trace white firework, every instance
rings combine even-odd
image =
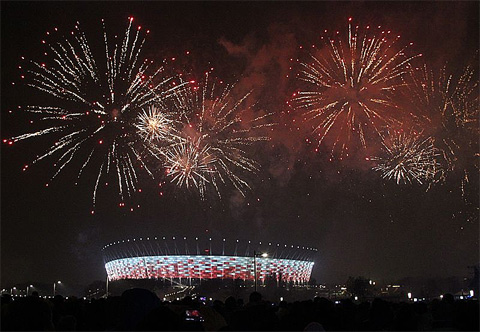
[[[193,186],[199,189],[202,195],[205,193],[206,185],[212,181],[212,177],[214,170],[215,158],[210,152],[210,147],[206,145],[202,147],[199,141],[189,141],[191,140],[176,144],[165,150],[165,167],[167,171],[167,177],[171,177],[171,181],[180,187],[186,187],[187,189]]]
[[[154,143],[154,141],[172,141],[176,137],[175,133],[175,129],[173,125],[173,121],[166,113],[155,106],[151,106],[146,110],[145,110],[137,116],[137,120],[135,125],[138,130],[140,136],[146,141],[150,143]]]
[[[259,165],[249,154],[247,148],[257,142],[268,140],[267,136],[261,135],[260,131],[274,125],[270,120],[269,114],[258,115],[248,103],[251,92],[244,94],[238,99],[232,94],[233,86],[225,85],[222,89],[209,81],[207,72],[204,82],[190,89],[184,89],[173,97],[174,103],[168,108],[178,113],[178,134],[177,143],[160,149],[158,155],[167,159],[168,168],[173,182],[180,186],[194,184],[203,199],[210,185],[221,198],[221,186],[230,183],[243,195],[250,187],[245,175],[258,171]],[[182,162],[183,167],[172,168],[172,160],[177,160],[179,155],[183,156]],[[171,157],[177,155],[177,159]]]
[[[434,146],[434,139],[430,137],[422,138],[421,135],[413,131],[408,132],[389,130],[387,137],[383,139],[384,155],[369,158],[377,163],[373,168],[373,170],[381,172],[384,179],[393,180],[398,184],[403,184],[415,182],[419,184],[423,184],[435,181],[437,175],[441,174],[442,170],[441,166],[438,160],[441,154]]]
[[[81,160],[77,178],[79,178],[87,167],[95,171],[97,179],[93,191],[93,204],[95,204],[97,190],[102,177],[111,172],[116,173],[120,197],[129,196],[136,190],[138,181],[137,168],[141,168],[153,176],[144,161],[144,151],[149,151],[144,138],[138,133],[136,123],[140,112],[151,105],[163,103],[164,99],[175,93],[183,84],[175,85],[172,77],[162,78],[162,67],[151,71],[153,60],[141,60],[140,56],[148,29],[144,35],[140,27],[132,28],[133,18],[129,18],[128,26],[122,39],[109,40],[103,23],[103,32],[104,52],[92,49],[78,22],[68,39],[51,44],[44,42],[49,48],[49,64],[31,61],[33,68],[28,71],[30,77],[28,85],[50,96],[53,104],[47,106],[37,105],[24,107],[23,111],[39,115],[47,127],[33,132],[17,136],[7,140],[10,144],[29,138],[57,134],[50,148],[33,161],[34,163],[53,155],[60,155],[55,163],[57,170],[51,181],[69,164]]]

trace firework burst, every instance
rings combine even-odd
[[[149,106],[148,109],[138,114],[136,123],[135,125],[137,129],[140,136],[146,141],[151,143],[155,141],[163,141],[170,142],[175,139],[176,135],[174,129],[173,122],[172,118],[167,114],[169,113],[163,111],[159,108],[155,106]]]
[[[210,148],[207,144],[201,147],[201,142],[197,141],[183,141],[168,148],[165,153],[165,165],[167,172],[167,177],[171,177],[171,182],[175,183],[177,186],[189,188],[195,186],[200,191],[201,195],[205,195],[206,185],[210,183],[209,179],[213,172],[215,160],[214,157],[210,152]]]
[[[55,164],[58,169],[51,179],[52,181],[66,166],[76,160],[81,160],[78,175],[78,179],[87,167],[96,169],[97,178],[93,191],[93,205],[101,178],[111,172],[116,174],[120,197],[129,196],[136,190],[138,180],[137,171],[138,165],[153,177],[153,175],[143,160],[142,151],[148,141],[154,138],[161,139],[166,133],[165,127],[170,123],[150,106],[159,103],[163,103],[164,99],[174,94],[181,85],[174,85],[172,77],[162,78],[162,68],[151,70],[153,61],[140,59],[148,29],[144,34],[141,27],[132,28],[133,18],[129,18],[127,27],[123,38],[110,40],[102,19],[104,52],[92,49],[78,22],[68,38],[60,42],[50,44],[43,41],[49,48],[49,64],[31,61],[30,78],[28,85],[50,96],[54,100],[54,105],[44,106],[39,105],[23,107],[24,112],[35,113],[40,116],[46,128],[5,140],[8,144],[29,138],[47,135],[56,134],[55,142],[48,150],[33,161],[34,163],[53,155],[60,155]],[[148,117],[155,119],[149,122]]]
[[[362,146],[366,147],[370,132],[374,133],[375,138],[380,137],[381,126],[389,126],[400,122],[394,115],[399,111],[394,99],[401,82],[400,78],[408,72],[410,61],[419,55],[408,57],[404,54],[407,47],[396,47],[400,37],[378,27],[367,27],[362,30],[349,19],[348,32],[343,39],[338,31],[335,37],[321,37],[324,46],[310,55],[310,61],[301,64],[303,68],[298,75],[299,79],[306,82],[305,88],[295,93],[293,101],[297,109],[306,111],[305,116],[306,121],[314,121],[314,131],[317,135],[319,146],[325,138],[331,136],[333,154],[336,149],[340,149],[340,154],[348,156],[349,145],[356,136]]]
[[[404,184],[416,182],[420,184],[430,183],[436,180],[438,176],[442,171],[440,163],[436,160],[440,157],[440,153],[434,146],[434,139],[431,137],[422,138],[422,136],[414,131],[405,132],[403,131],[389,130],[387,135],[382,142],[384,149],[384,155],[370,158],[370,160],[375,161],[376,165],[373,170],[381,172],[384,179],[393,180],[398,184]]]
[[[445,179],[451,174],[456,174],[460,177],[462,196],[465,196],[465,186],[470,181],[469,176],[472,170],[478,172],[478,137],[479,95],[478,82],[475,78],[475,70],[468,65],[459,76],[448,74],[446,66],[437,73],[425,66],[411,71],[410,82],[407,86],[406,94],[409,98],[412,109],[418,114],[416,118],[419,123],[430,130],[430,135],[435,136],[435,145],[441,151],[446,172]]]
[[[165,160],[167,175],[178,187],[196,187],[203,199],[209,187],[212,187],[221,198],[221,186],[230,183],[243,195],[250,186],[245,178],[247,174],[256,172],[259,168],[258,163],[248,155],[246,148],[256,142],[268,140],[267,137],[259,135],[260,129],[274,125],[268,121],[270,114],[255,115],[254,106],[247,103],[252,92],[244,94],[238,99],[233,94],[234,85],[216,84],[210,80],[207,72],[203,82],[192,88],[183,90],[175,95],[173,105],[168,107],[178,113],[177,131],[179,135],[174,143],[157,149],[159,158]]]

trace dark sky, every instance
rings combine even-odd
[[[85,283],[105,277],[100,248],[110,241],[136,236],[174,234],[188,236],[208,232],[216,236],[273,241],[312,246],[319,248],[313,275],[320,282],[343,282],[350,274],[390,280],[408,276],[433,276],[468,275],[467,266],[478,263],[478,218],[471,222],[466,219],[478,213],[478,173],[472,175],[469,187],[470,205],[462,200],[455,178],[426,192],[423,186],[400,186],[382,179],[365,164],[354,160],[330,163],[326,155],[314,154],[304,141],[307,129],[286,128],[285,102],[292,91],[292,80],[287,79],[289,58],[300,57],[299,45],[308,45],[325,29],[344,29],[349,17],[362,24],[382,25],[402,35],[402,39],[415,42],[415,50],[435,65],[450,64],[456,71],[469,62],[478,48],[479,6],[476,2],[147,2],[15,2],[1,1],[1,72],[2,90],[1,111],[2,139],[25,133],[32,128],[26,117],[14,111],[17,106],[38,102],[36,93],[10,83],[19,81],[19,58],[42,59],[43,48],[40,42],[53,27],[68,32],[78,20],[92,44],[101,46],[101,19],[105,18],[108,29],[122,34],[129,16],[135,16],[135,23],[152,31],[144,48],[145,56],[159,60],[183,56],[188,49],[192,55],[183,61],[200,72],[214,66],[216,76],[245,88],[253,88],[260,107],[274,113],[281,126],[272,139],[272,145],[258,146],[251,151],[262,165],[262,170],[251,181],[253,189],[245,198],[230,190],[222,199],[199,200],[198,196],[168,187],[161,198],[156,183],[145,182],[143,193],[136,196],[128,204],[142,206],[131,213],[118,207],[119,197],[113,192],[104,191],[100,194],[97,214],[90,215],[92,182],[76,187],[71,184],[75,171],[66,170],[46,189],[45,184],[54,171],[52,159],[36,164],[23,173],[22,166],[49,145],[48,139],[23,141],[11,147],[2,144],[1,181],[1,287],[29,281]]]

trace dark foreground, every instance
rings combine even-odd
[[[342,300],[339,304],[323,298],[290,303],[285,302],[275,303],[264,301],[259,293],[252,293],[247,304],[230,296],[224,302],[217,300],[210,304],[205,304],[187,297],[182,300],[171,303],[163,302],[152,292],[142,289],[129,289],[120,296],[96,300],[87,300],[70,297],[66,299],[60,296],[47,300],[34,296],[12,300],[9,296],[2,296],[1,319],[1,331],[17,330],[98,331],[113,330],[176,331],[180,330],[231,331],[291,330],[298,331],[328,331],[351,330],[439,331],[479,331],[479,309],[477,300],[467,300],[455,301],[451,295],[445,295],[442,300],[434,300],[430,302],[404,303],[393,303],[376,298],[372,303],[366,302],[356,304],[349,300]]]

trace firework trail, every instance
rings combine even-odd
[[[371,169],[381,172],[384,179],[393,180],[398,184],[405,184],[415,182],[420,184],[429,183],[436,181],[437,177],[442,171],[440,163],[436,160],[440,157],[440,153],[434,146],[434,139],[431,137],[422,138],[421,133],[419,134],[412,130],[408,132],[392,130],[389,130],[386,137],[382,141],[384,149],[384,155],[368,158],[373,161],[376,161],[376,165]]]
[[[173,78],[164,78],[162,73],[163,69],[151,70],[152,61],[140,59],[141,53],[148,30],[143,34],[140,26],[135,29],[131,26],[134,19],[130,17],[124,36],[120,39],[109,39],[102,19],[104,50],[96,54],[77,23],[69,38],[57,43],[42,42],[48,45],[51,58],[48,64],[31,61],[32,68],[28,72],[31,77],[30,86],[48,95],[54,100],[54,104],[49,106],[36,105],[23,108],[25,112],[38,114],[47,128],[15,137],[3,141],[10,144],[21,140],[56,133],[55,142],[49,149],[32,162],[35,163],[49,156],[59,155],[56,165],[57,170],[51,181],[69,164],[76,160],[82,160],[77,179],[88,166],[98,172],[93,192],[93,201],[94,207],[100,179],[110,173],[115,173],[121,199],[132,194],[136,189],[138,180],[137,171],[138,165],[153,177],[152,173],[144,162],[142,156],[145,145],[153,139],[162,139],[167,133],[165,127],[169,125],[169,121],[156,111],[151,105],[164,103],[164,99],[175,93],[182,85],[174,85]],[[156,124],[144,122],[147,116],[153,117]]]
[[[399,111],[394,99],[402,83],[400,78],[407,73],[412,59],[421,55],[408,57],[404,54],[408,46],[397,48],[400,37],[388,31],[382,30],[380,26],[362,29],[353,25],[350,17],[347,36],[341,38],[338,31],[335,37],[321,37],[325,45],[310,56],[310,61],[302,64],[303,69],[298,75],[299,79],[306,82],[306,86],[294,94],[293,102],[296,108],[305,112],[305,120],[314,122],[319,146],[329,135],[332,142],[332,156],[336,149],[340,149],[340,156],[347,155],[355,136],[362,146],[366,147],[372,131],[376,139],[381,136],[380,132],[382,126],[398,125],[399,121],[395,116]]]
[[[163,146],[156,150],[159,159],[163,159],[168,179],[179,187],[196,188],[203,199],[209,187],[215,190],[221,199],[221,186],[231,183],[243,196],[250,187],[245,177],[247,174],[256,172],[259,168],[258,163],[248,155],[246,148],[257,142],[268,140],[268,137],[259,135],[259,131],[275,124],[269,122],[270,114],[254,115],[253,105],[248,105],[250,92],[237,99],[232,92],[234,85],[217,84],[210,80],[207,72],[204,80],[191,89],[185,89],[178,93],[171,99],[175,102],[168,108],[177,112],[176,132],[180,133],[173,144]]]
[[[462,196],[465,196],[465,187],[470,180],[471,171],[478,172],[478,139],[479,129],[478,125],[479,107],[479,95],[478,82],[475,78],[475,70],[468,65],[459,76],[446,73],[448,68],[444,67],[437,73],[425,66],[411,71],[410,80],[405,93],[409,98],[411,108],[418,114],[417,121],[426,128],[430,128],[431,135],[435,137],[435,146],[441,151],[445,170],[444,180],[451,174],[456,174],[460,177]]]

